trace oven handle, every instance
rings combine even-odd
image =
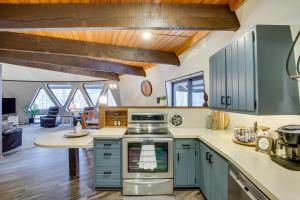
[[[154,142],[166,142],[173,141],[173,138],[150,138],[152,139],[146,138],[123,138],[123,141],[126,142],[141,142],[145,141],[150,140]]]
[[[159,180],[157,180],[149,179],[152,181],[146,181],[144,178],[143,181],[138,181],[140,182],[134,181],[132,181],[127,179],[126,181],[127,183],[142,184],[144,185],[145,184],[161,183],[164,183],[169,181],[168,179],[164,180],[166,179]]]

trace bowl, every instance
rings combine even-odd
[[[235,128],[234,131],[234,137],[237,141],[241,142],[246,143],[254,142],[256,140],[257,134],[254,130],[255,129],[241,128]]]

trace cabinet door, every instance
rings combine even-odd
[[[217,53],[217,107],[220,108],[226,108],[226,102],[225,104],[226,98],[226,68],[225,49],[223,49]]]
[[[201,169],[200,167],[202,177],[200,181],[200,188],[202,192],[206,198],[206,199],[210,199],[210,183],[211,179],[210,170],[210,165],[207,159],[208,154],[209,156],[210,150],[207,146],[202,143],[200,145],[201,164]]]
[[[214,55],[210,57],[209,62],[209,83],[209,103],[210,105],[208,106],[215,108],[217,107],[217,70],[217,57],[218,56]]]
[[[196,149],[195,148],[196,162],[196,170],[195,168],[196,176],[196,186],[200,188],[201,188],[201,183],[203,172],[202,174],[201,165],[202,161],[201,160],[201,153],[200,148]]]
[[[195,149],[176,149],[175,168],[175,186],[180,186],[178,187],[185,186],[195,186],[195,180],[196,176],[195,169],[196,164],[195,157]]]
[[[225,53],[225,49],[222,49],[210,58],[210,105],[211,107],[220,108],[225,108],[226,106],[225,102],[226,92],[226,70]]]
[[[211,174],[210,190],[210,194],[208,199],[215,200],[227,200],[228,190],[228,162],[223,158],[216,153],[212,151],[211,153],[212,157],[211,169],[210,176]]]
[[[243,36],[226,48],[226,73],[227,81],[226,79],[227,87],[227,95],[226,100],[227,108],[230,109],[242,111],[255,111],[255,86],[254,82],[255,78],[254,69],[255,71],[254,56],[254,36],[253,32],[250,32],[244,36]]]

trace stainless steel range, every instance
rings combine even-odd
[[[133,113],[128,115],[128,129],[123,139],[123,195],[154,195],[173,194],[173,140],[172,136],[168,130],[168,118],[167,114],[141,113]]]

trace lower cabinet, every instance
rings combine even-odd
[[[196,158],[200,156],[199,151],[199,141],[195,139],[177,139],[175,140],[174,159],[174,183],[175,187],[196,187],[198,186],[197,177],[198,173],[196,169],[197,160],[200,160]]]
[[[199,187],[207,200],[227,200],[228,190],[228,161],[206,145],[197,139],[175,139],[174,152],[174,183],[175,187]]]
[[[95,188],[100,187],[121,187],[121,151],[121,139],[113,140],[94,139],[94,186]]]
[[[200,161],[201,165],[200,170],[200,176],[202,177],[200,181],[200,187],[207,200],[227,200],[228,198],[228,161],[226,160],[217,153],[201,142],[200,143]]]

